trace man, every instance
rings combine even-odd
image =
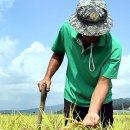
[[[43,84],[47,84],[46,92],[50,91],[51,79],[54,74],[60,66],[63,60],[65,53],[68,60],[68,64],[66,76],[64,96],[64,111],[65,117],[69,117],[70,110],[74,109],[72,110],[73,117],[79,121],[83,120],[83,126],[96,126],[99,122],[100,117],[103,124],[103,127],[105,127],[109,124],[113,125],[113,118],[112,95],[112,84],[111,79],[116,79],[118,71],[121,58],[121,47],[118,41],[114,38],[110,32],[112,25],[112,19],[110,15],[107,10],[106,3],[102,0],[80,0],[75,13],[70,17],[69,22],[65,22],[61,28],[57,37],[53,45],[52,50],[54,52],[50,60],[49,65],[47,71],[43,80],[38,83],[39,90],[43,89],[42,88]]]

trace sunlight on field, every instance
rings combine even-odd
[[[0,130],[37,130],[37,120],[38,116],[35,114],[25,115],[27,114],[0,114]],[[73,124],[68,125],[71,127],[64,127],[64,118],[62,114],[61,115],[55,114],[50,114],[48,115],[43,115],[43,119],[41,127],[42,129],[40,130],[88,130],[87,128],[79,127],[78,129],[78,126],[80,126],[80,123],[74,121],[70,122]],[[112,127],[108,128],[108,130],[130,130],[130,114],[123,114],[117,115],[117,113],[114,117],[115,123],[114,121],[114,125],[113,129]],[[89,130],[102,130],[102,128],[100,127],[98,128],[92,129],[92,128]],[[67,129],[62,129],[65,128]]]

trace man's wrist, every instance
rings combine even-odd
[[[44,79],[49,80],[51,80],[51,76],[49,75],[45,75]]]
[[[98,114],[99,112],[99,110],[95,109],[89,109],[88,113],[94,113]]]

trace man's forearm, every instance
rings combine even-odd
[[[64,55],[59,54],[55,53],[54,52],[51,58],[48,66],[47,71],[45,75],[45,78],[47,78],[51,79],[54,74],[60,66],[63,60],[64,56]]]
[[[96,87],[92,96],[92,97],[90,105],[89,112],[94,112],[98,114],[99,110],[100,110],[103,103],[109,90],[110,79],[104,78],[105,77],[100,77]]]

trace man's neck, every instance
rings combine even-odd
[[[99,36],[90,36],[80,35],[80,37],[82,41],[84,48],[84,49],[88,48],[91,44],[92,43],[94,43],[98,41],[99,40]]]

